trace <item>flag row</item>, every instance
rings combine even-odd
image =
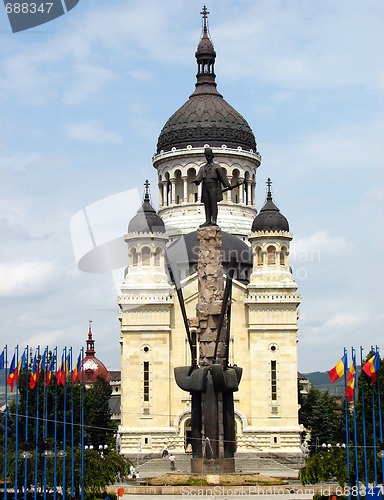
[[[346,350],[339,361],[327,372],[332,384],[342,377],[345,376],[345,395],[349,402],[353,401],[355,393],[356,381],[356,354],[354,349],[352,349],[352,361],[348,367],[348,358]],[[380,369],[381,365],[381,361],[378,350],[376,349],[366,362],[362,364],[362,372],[371,379],[372,384],[375,384],[377,380],[377,373]]]
[[[63,349],[60,362],[56,352],[50,352],[47,347],[41,355],[39,347],[35,352],[33,360],[28,365],[28,356],[29,352],[28,347],[24,349],[20,357],[18,348],[15,349],[9,368],[5,373],[6,378],[6,382],[12,393],[15,384],[18,384],[21,372],[27,370],[29,378],[29,384],[30,389],[34,389],[40,380],[40,374],[44,372],[44,386],[49,386],[54,376],[57,384],[64,386],[69,379],[75,383],[78,379],[79,374],[81,370],[83,359],[83,351],[80,352],[75,363],[73,363],[72,347]],[[7,350],[5,347],[0,355],[0,369],[7,369]]]

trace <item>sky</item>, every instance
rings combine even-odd
[[[75,352],[84,346],[91,319],[97,356],[111,369],[119,369],[119,328],[117,298],[123,274],[120,264],[88,269],[84,262],[93,249],[122,237],[142,198],[144,180],[149,178],[154,206],[158,207],[156,172],[151,163],[158,136],[167,119],[186,101],[194,89],[197,66],[194,56],[201,33],[201,3],[189,0],[81,0],[70,12],[46,24],[13,34],[4,8],[0,9],[0,347],[72,346]],[[383,103],[384,3],[380,0],[208,0],[209,29],[217,54],[215,68],[218,89],[232,106],[244,116],[254,132],[263,163],[257,172],[256,205],[259,210],[265,201],[266,179],[271,176],[274,201],[289,221],[293,236],[290,260],[301,298],[297,368],[304,373],[329,370],[341,357],[344,349],[364,347],[364,355],[376,344],[384,354],[384,265],[383,250],[384,180]],[[96,238],[90,242],[90,229]]]

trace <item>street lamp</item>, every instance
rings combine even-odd
[[[384,457],[384,442],[381,442],[380,445],[380,449],[378,453],[377,452],[378,457],[383,459]]]

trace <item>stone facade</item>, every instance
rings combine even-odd
[[[191,235],[205,219],[200,187],[192,183],[204,161],[204,147],[211,147],[217,163],[224,169],[232,185],[242,181],[234,190],[225,192],[219,207],[218,223],[222,231],[232,235],[231,249],[237,248],[237,261],[243,264],[242,272],[234,277],[231,300],[231,315],[228,364],[242,366],[243,372],[239,389],[234,395],[237,452],[263,452],[300,453],[300,428],[298,422],[297,368],[298,308],[300,301],[289,263],[289,246],[293,235],[288,231],[288,223],[274,204],[269,190],[266,204],[257,216],[255,193],[256,174],[261,162],[253,134],[248,124],[217,92],[214,71],[215,53],[206,25],[207,11],[203,8],[203,31],[196,55],[198,66],[196,89],[185,104],[170,118],[160,134],[157,151],[153,158],[153,165],[156,170],[160,201],[158,214],[139,212],[126,236],[129,262],[119,299],[121,330],[121,425],[119,429],[121,452],[128,455],[147,454],[160,454],[165,444],[172,453],[184,453],[188,448],[191,436],[191,396],[177,386],[174,376],[175,367],[191,365],[191,356],[182,311],[168,272],[168,265],[177,270],[186,311],[191,327],[202,327],[197,318],[199,276],[189,253],[185,251],[182,260],[168,262],[167,256],[178,235]],[[200,363],[209,363],[209,344],[213,326],[207,324],[199,346],[201,350]],[[224,267],[224,275],[216,278],[220,282],[217,309],[226,279]],[[139,227],[147,215],[151,228]],[[233,239],[246,247],[242,255]],[[252,263],[245,260],[250,248],[252,252]],[[216,134],[219,124],[224,134]],[[239,130],[246,131],[248,135],[238,134]],[[163,226],[156,232],[156,224]]]

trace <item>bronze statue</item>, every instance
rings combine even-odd
[[[200,227],[203,227],[213,225],[217,225],[218,204],[223,198],[221,185],[225,186],[225,190],[231,190],[238,186],[239,183],[234,186],[231,186],[223,168],[218,164],[213,161],[214,155],[211,148],[205,148],[205,155],[207,163],[201,167],[195,180],[191,181],[197,185],[203,182],[202,189],[202,195],[201,200],[204,204],[206,220]]]

